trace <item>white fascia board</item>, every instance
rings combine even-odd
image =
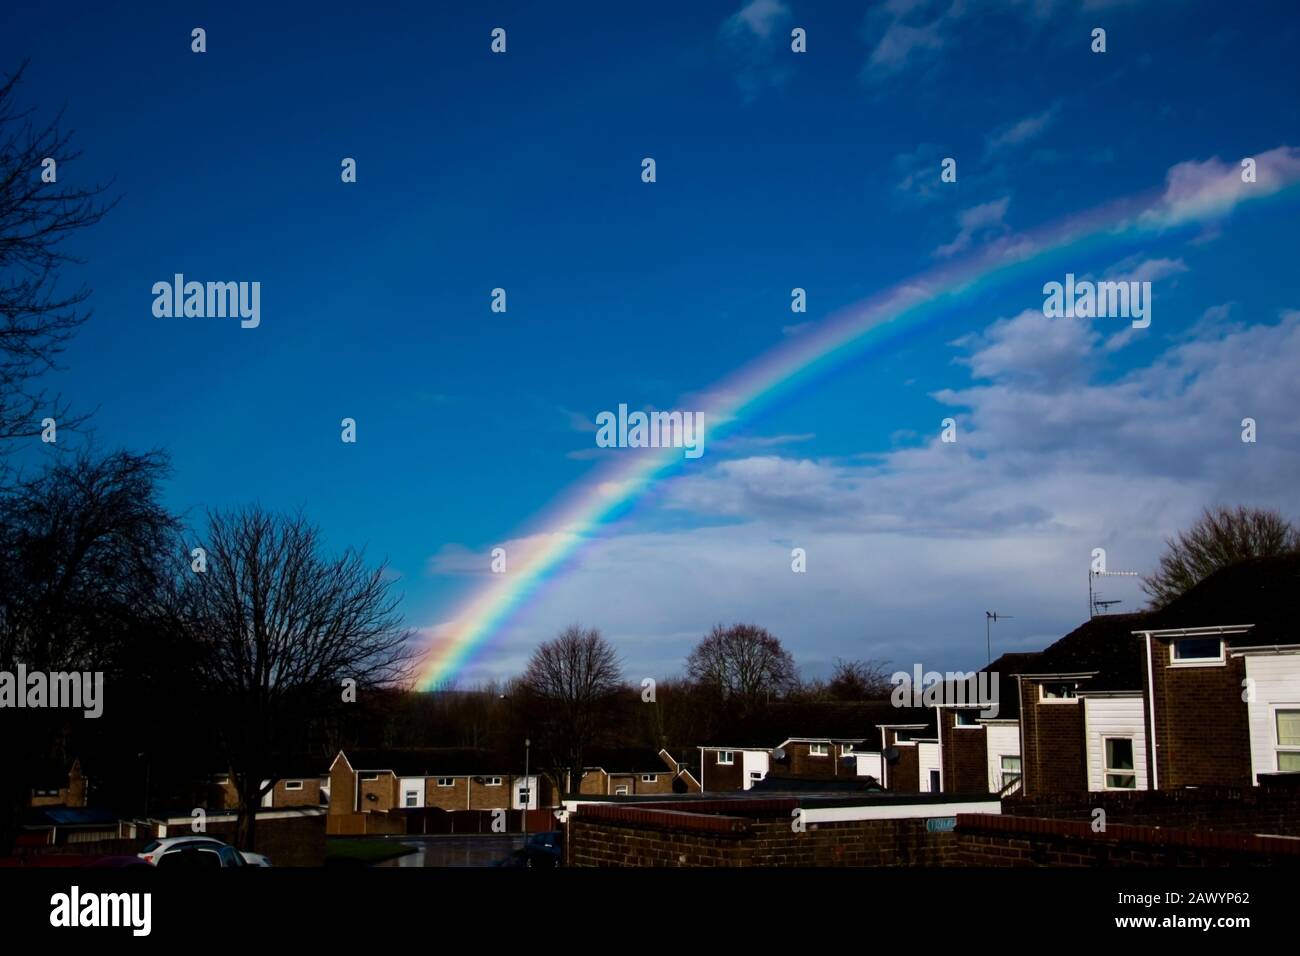
[[[952,817],[962,813],[1001,814],[1001,800],[972,802],[923,804],[908,804],[885,806],[861,806],[830,808],[804,808],[803,816],[804,822],[823,823],[889,819],[922,819]]]

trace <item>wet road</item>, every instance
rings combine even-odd
[[[475,835],[413,836],[387,839],[383,842],[395,842],[412,848],[414,852],[376,864],[380,867],[490,867],[524,845],[523,834]]]

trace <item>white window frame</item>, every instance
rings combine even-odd
[[[1199,636],[1187,635],[1189,636],[1171,639],[1169,647],[1170,667],[1195,667],[1222,666],[1226,665],[1226,641],[1220,636],[1211,635]],[[1176,657],[1176,649],[1179,643],[1186,641],[1207,641],[1217,639],[1219,648],[1218,655],[1214,657],[1180,658]]]
[[[1103,790],[1133,791],[1138,789],[1138,753],[1134,737],[1129,735],[1116,735],[1112,734],[1101,736],[1102,750]],[[1126,740],[1130,746],[1131,759],[1133,765],[1131,769],[1113,768],[1109,767],[1108,745],[1110,741]],[[1110,782],[1111,776],[1131,776],[1133,780],[1133,787],[1119,786],[1112,786]]]
[[[717,751],[717,761],[718,765],[734,765],[734,751]]]
[[[646,783],[657,783],[658,779],[658,774],[652,774],[646,773],[641,775],[641,782]]]
[[[376,774],[362,774],[360,777],[360,782],[376,782],[379,780],[380,774],[374,773]]]
[[[1054,681],[1039,683],[1039,702],[1045,704],[1077,704],[1079,700],[1077,682],[1069,681]],[[1075,696],[1065,697],[1048,697],[1044,694],[1048,685],[1054,686],[1070,686]]]
[[[420,803],[420,793],[419,789],[409,788],[403,791],[403,804],[404,808],[418,808]]]
[[[1300,745],[1281,745],[1277,717],[1280,712],[1300,712],[1300,703],[1275,703],[1270,706],[1270,722],[1272,727],[1273,741],[1274,772],[1283,773],[1295,773],[1299,771],[1283,771],[1280,767],[1280,754],[1285,753],[1300,753]]]
[[[758,782],[764,779],[764,774],[759,771],[751,771],[749,774],[749,780],[752,782]]]
[[[455,777],[439,777],[435,779],[437,788],[453,788],[455,785]]]
[[[483,785],[493,787],[502,785],[502,778],[498,776],[494,776],[492,777],[485,777]]]
[[[288,780],[284,781],[284,789],[287,791],[301,791],[303,788],[303,780],[299,779],[300,780]]]
[[[854,751],[854,744],[841,744],[841,756],[845,756],[852,755]]]
[[[830,757],[830,745],[819,743],[809,743],[809,757]]]
[[[1005,781],[1009,774],[1017,777],[1022,776],[1022,770],[1023,766],[1020,754],[999,754],[999,771]],[[1018,767],[1013,771],[1008,769],[1005,762],[1010,759],[1017,761]]]
[[[978,712],[958,709],[955,711],[954,724],[954,728],[971,729],[979,729],[981,726],[978,721]],[[968,718],[971,723],[962,723],[962,718]]]
[[[614,795],[628,795],[628,787],[625,785],[620,785],[615,788]]]

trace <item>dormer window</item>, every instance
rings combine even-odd
[[[1173,641],[1171,645],[1171,664],[1176,665],[1193,665],[1218,664],[1224,662],[1224,643],[1222,637],[1209,637],[1207,638],[1184,638]]]

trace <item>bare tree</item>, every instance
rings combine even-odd
[[[60,116],[40,126],[32,122],[31,111],[18,108],[15,93],[26,64],[0,85],[0,440],[40,435],[42,418],[51,417],[63,428],[73,427],[85,419],[70,415],[67,405],[34,384],[41,374],[55,367],[55,361],[75,331],[90,315],[81,310],[90,290],[58,291],[57,282],[60,267],[81,261],[64,251],[61,245],[69,236],[98,222],[115,203],[105,206],[99,202],[106,188],[99,185],[59,185],[59,179],[68,180],[66,166],[81,155],[70,148],[71,134],[59,129]],[[56,181],[44,181],[51,171]]]
[[[608,720],[617,709],[618,696],[624,691],[620,665],[614,648],[595,630],[572,625],[554,639],[539,646],[530,660],[520,684],[520,691],[527,696],[533,732],[558,793],[565,791],[565,774],[570,790],[578,792],[585,769],[585,756],[608,727]]]
[[[827,685],[827,693],[834,699],[844,701],[857,701],[888,698],[892,685],[889,679],[888,662],[881,660],[847,660],[836,658],[832,675]]]
[[[1196,523],[1167,542],[1167,550],[1160,560],[1157,570],[1143,581],[1143,587],[1151,599],[1151,606],[1157,609],[1165,606],[1220,568],[1251,558],[1292,553],[1300,549],[1300,531],[1278,512],[1264,509],[1249,509],[1240,505],[1234,509],[1223,507],[1207,509]]]
[[[191,617],[195,638],[206,650],[204,671],[207,688],[222,717],[222,743],[240,799],[239,843],[250,850],[255,844],[256,808],[283,772],[282,761],[304,740],[305,730],[324,709],[341,703],[345,680],[355,681],[358,688],[389,685],[407,678],[412,660],[409,631],[403,627],[384,567],[367,568],[360,554],[349,549],[337,558],[324,557],[319,531],[301,516],[282,517],[253,506],[237,513],[210,513],[206,543],[206,570],[189,576]]]
[[[706,687],[712,688],[726,699],[746,710],[771,697],[785,692],[797,684],[797,674],[793,658],[784,648],[778,638],[763,628],[748,624],[736,624],[729,627],[718,625],[693,649],[687,661],[687,672],[691,679]]]
[[[10,842],[16,811],[24,805],[36,768],[49,763],[67,768],[78,749],[98,738],[100,753],[134,757],[139,739],[133,731],[148,724],[135,721],[138,699],[130,690],[154,675],[165,685],[150,697],[158,705],[179,682],[160,675],[184,673],[185,650],[171,643],[170,615],[178,523],[161,504],[160,482],[168,468],[164,455],[121,452],[101,456],[86,452],[59,458],[53,466],[0,494],[0,670],[12,673],[20,662],[31,671],[86,671],[104,674],[107,702],[100,698],[103,719],[85,720],[79,712],[47,708],[13,710],[5,713],[6,771],[0,775],[0,851]]]

